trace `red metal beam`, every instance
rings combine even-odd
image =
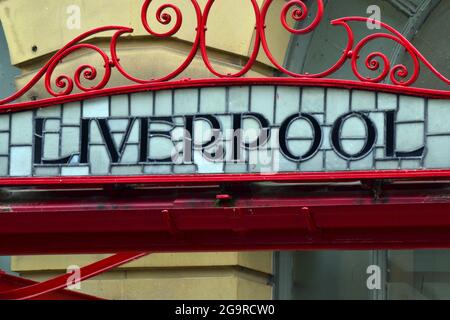
[[[80,293],[73,291],[61,289],[49,292],[29,299],[32,300],[100,300],[100,298],[93,296]],[[29,287],[38,284],[38,282],[20,277],[11,275],[4,272],[0,270],[0,292],[4,292]]]
[[[0,300],[28,300],[50,294],[67,287],[67,280],[73,275],[67,273],[57,277],[40,283],[36,283],[7,291],[0,291]],[[77,283],[83,281],[127,263],[147,255],[149,253],[141,252],[135,252],[131,253],[123,253],[110,256],[80,269],[80,278],[75,281]]]
[[[96,253],[118,251],[149,251],[154,252],[295,249],[358,249],[411,248],[450,248],[450,194],[445,185],[434,184],[362,189],[358,186],[337,187],[327,186],[266,186],[260,189],[231,189],[226,192],[230,197],[216,197],[225,193],[218,188],[150,189],[138,190],[80,191],[40,193],[33,199],[19,193],[20,202],[15,202],[14,198],[0,207],[0,255],[63,253]]]

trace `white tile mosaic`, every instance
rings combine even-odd
[[[326,114],[327,124],[331,125],[336,119],[342,115],[347,113],[350,111],[350,107],[349,103],[350,99],[350,90],[334,89],[327,89],[327,116]]]
[[[130,96],[130,115],[133,116],[139,117],[140,116],[151,116],[153,113],[153,92],[140,92],[142,93],[138,93],[132,94]],[[123,108],[125,109],[126,104]]]
[[[231,113],[237,113],[246,112],[250,110],[249,103],[249,96],[250,88],[248,87],[231,87],[227,90],[229,90],[228,97],[229,95],[228,107],[228,111]]]
[[[24,147],[11,147],[10,152],[10,176],[30,176],[32,172],[32,147]]]
[[[198,109],[198,89],[184,89],[178,90],[174,93],[174,115],[179,115],[183,116],[187,114],[195,114]]]
[[[74,167],[70,166],[71,167],[63,167],[61,170],[61,175],[64,176],[85,176],[89,175],[89,167],[87,166],[78,166]]]
[[[81,111],[81,103],[79,102],[74,102],[66,104],[63,107],[63,119],[62,117],[63,124],[68,125],[77,125],[80,123]]]
[[[385,110],[383,111],[390,110],[396,110],[397,108],[398,100],[398,96],[394,94],[384,93],[379,93],[377,94],[378,98],[378,103],[377,103],[379,111],[380,110]]]
[[[0,176],[60,176],[166,174],[208,174],[258,172],[266,174],[277,172],[302,172],[356,170],[437,169],[450,168],[450,101],[412,97],[358,90],[328,89],[310,87],[270,86],[263,86],[167,90],[158,92],[146,92],[93,99],[7,115],[0,115]],[[350,111],[366,113],[375,128],[378,142],[360,159],[345,159],[334,150],[331,141],[331,130],[336,119]],[[312,157],[299,163],[283,156],[278,143],[281,124],[289,117],[300,112],[309,113],[319,123],[322,136],[319,147]],[[179,157],[180,164],[150,162],[173,157],[176,153],[183,154],[186,116],[194,117],[193,131],[195,143],[199,145],[209,142],[211,138],[211,124],[203,119],[195,119],[199,114],[215,116],[221,127],[221,135],[225,140],[206,150],[195,150],[191,163],[188,158]],[[242,126],[243,132],[240,148],[241,162],[233,163],[233,114],[250,112],[259,113],[269,122],[271,135],[269,142],[252,151],[245,150],[244,143],[255,142],[261,133],[260,123],[253,118],[243,116]],[[340,143],[347,154],[358,154],[367,142],[367,127],[360,117],[354,116],[346,120],[340,133]],[[313,145],[314,130],[310,123],[304,119],[296,119],[287,132],[289,151],[296,156],[304,155]],[[149,119],[148,124],[149,135],[147,147],[141,145],[141,117],[172,117],[174,125]],[[395,111],[394,122],[394,157],[387,158],[388,131],[386,111]],[[89,144],[86,149],[88,163],[81,163],[82,156],[81,139],[82,135],[81,118],[91,122],[89,126]],[[108,118],[108,125],[113,142],[112,150],[108,150],[105,137],[100,133],[96,118]],[[52,165],[42,163],[33,165],[33,154],[40,151],[44,160],[54,160],[71,156],[71,163]],[[116,163],[111,155],[119,150],[131,117],[138,118],[134,123],[124,149]],[[398,152],[411,152],[425,145],[424,154],[414,158],[398,158]],[[32,132],[36,129],[33,123],[35,118],[46,118],[42,137]],[[155,135],[154,131],[166,132],[171,135],[171,139]],[[141,163],[141,151],[147,151],[148,163]],[[204,153],[215,151],[215,160],[205,158]],[[35,146],[42,140],[42,150]]]
[[[10,120],[10,115],[4,114],[2,115],[0,115],[0,131],[7,130],[9,130]]]
[[[449,101],[441,100],[433,100],[435,99],[429,101],[428,106],[428,133],[431,134],[450,133],[450,110]]]
[[[172,95],[172,91],[160,91],[155,93],[155,110],[154,115],[157,116],[168,116],[172,115],[173,110],[172,109],[173,107],[172,102],[173,98]]]
[[[200,112],[208,114],[220,114],[226,112],[226,89],[217,87],[218,88],[205,88],[201,89],[200,96]]]
[[[129,116],[129,104],[128,99],[129,101],[129,96],[127,95],[119,95],[115,96],[111,96],[111,116],[114,117],[125,117]]]
[[[252,87],[251,94],[251,111],[258,113],[262,115],[272,123],[274,119],[274,113],[275,91],[275,87],[271,86],[256,86]]]
[[[306,87],[302,89],[302,104],[301,108],[302,112],[310,113],[311,112],[324,112],[325,108],[325,89],[319,88],[314,88]]]
[[[281,123],[283,120],[292,115],[300,112],[300,96],[301,92],[300,88],[296,87],[277,87],[276,104],[276,118],[275,123]]]
[[[84,101],[83,106],[83,117],[88,118],[105,118],[109,117],[109,100],[106,96],[101,98],[91,99]]]
[[[7,176],[9,172],[9,162],[7,157],[0,157],[0,175],[3,176]]]
[[[33,119],[33,114],[30,110],[26,112],[14,113],[11,117],[11,144],[13,145],[32,144],[33,129],[32,125]]]
[[[366,91],[354,90],[352,94],[352,104],[351,109],[355,111],[361,111],[374,110],[376,107],[376,92]]]

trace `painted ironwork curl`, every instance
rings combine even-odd
[[[380,75],[374,78],[371,78],[362,76],[358,70],[357,62],[360,57],[360,52],[365,45],[372,40],[384,38],[389,39],[402,44],[401,40],[389,34],[374,34],[365,38],[356,46],[352,60],[352,68],[355,75],[362,81],[378,83],[385,80],[388,75],[392,83],[396,85],[401,85],[408,86],[413,84],[418,78],[420,69],[420,63],[417,57],[411,48],[405,47],[408,53],[413,60],[413,72],[410,79],[406,79],[410,73],[405,65],[399,64],[391,67],[391,63],[386,55],[380,52],[373,52],[369,54],[365,60],[365,65],[369,70],[374,71],[380,70],[381,65],[377,58],[381,59],[383,66],[383,68]],[[405,79],[403,80],[398,80],[398,78]]]
[[[403,35],[388,25],[378,21],[374,21],[390,33],[377,33],[369,35],[358,42],[352,52],[351,58],[352,70],[359,80],[366,82],[379,83],[385,81],[388,75],[390,80],[394,85],[403,86],[410,86],[416,82],[420,74],[421,67],[420,60],[432,70],[434,69],[436,75],[440,76],[443,81],[449,83],[449,80],[438,72]],[[413,61],[412,72],[403,64],[399,64],[392,66],[390,60],[384,53],[378,52],[373,52],[368,54],[364,62],[365,67],[371,71],[380,71],[379,75],[373,78],[368,77],[361,74],[358,69],[358,61],[361,57],[360,55],[363,48],[370,42],[378,39],[387,39],[398,43],[404,48]],[[365,22],[370,21],[368,18],[356,17],[351,17],[334,20],[344,26],[353,21]]]
[[[348,58],[348,54],[351,50],[353,45],[353,35],[349,26],[344,25],[348,35],[348,41],[344,50],[335,64],[328,69],[322,72],[314,74],[310,73],[299,74],[291,71],[282,66],[276,59],[270,50],[266,35],[267,26],[266,25],[267,14],[274,0],[266,0],[263,5],[261,15],[262,25],[260,28],[260,33],[262,45],[266,55],[274,66],[280,71],[287,75],[297,78],[321,78],[332,74],[342,67]],[[300,0],[291,0],[284,5],[281,11],[280,21],[286,30],[293,34],[300,35],[306,34],[312,32],[316,28],[323,18],[324,12],[324,5],[323,0],[317,0],[317,11],[316,15],[311,23],[305,27],[300,29],[295,29],[290,26],[287,21],[288,13],[292,10],[292,18],[297,22],[304,21],[308,15],[308,9],[305,3]]]
[[[77,87],[83,92],[101,90],[108,84],[111,74],[111,68],[113,65],[107,54],[103,50],[96,46],[91,44],[81,43],[93,35],[109,31],[115,31],[114,38],[123,33],[132,32],[132,29],[120,26],[107,26],[96,28],[82,34],[71,41],[58,51],[36,74],[25,86],[10,96],[0,100],[0,106],[13,102],[22,97],[45,76],[45,87],[48,93],[55,97],[65,96],[72,94],[74,87],[74,80]],[[54,90],[51,83],[52,74],[59,63],[65,58],[73,52],[82,49],[86,49],[93,50],[101,56],[104,62],[105,73],[102,79],[98,84],[91,87],[85,87],[81,82],[81,76],[90,81],[97,79],[97,71],[94,66],[86,64],[77,67],[73,78],[65,74],[59,75],[55,80],[55,86],[62,90],[58,91]]]
[[[202,12],[197,0],[190,0],[191,3],[195,11],[197,21],[196,28],[196,35],[192,45],[192,47],[188,55],[182,64],[172,72],[159,78],[141,79],[133,76],[125,70],[125,69],[121,64],[117,52],[117,43],[119,35],[112,40],[111,45],[111,52],[114,65],[121,74],[129,80],[136,83],[145,84],[167,81],[172,80],[183,72],[191,63],[197,53],[201,38],[201,34]],[[181,10],[176,5],[170,4],[164,4],[159,7],[156,12],[156,20],[163,25],[171,24],[173,17],[166,11],[170,9],[174,11],[176,16],[174,25],[172,26],[170,30],[164,33],[159,33],[153,30],[150,26],[147,19],[148,11],[153,0],[145,0],[141,10],[141,20],[146,30],[150,35],[160,38],[165,38],[173,36],[180,30],[183,22],[183,16]]]
[[[314,30],[318,26],[321,21],[323,17],[324,11],[324,5],[323,0],[317,0],[317,5],[318,7],[316,15],[312,22],[307,26],[301,29],[296,29],[291,27],[287,20],[287,16],[291,10],[291,18],[296,22],[301,22],[307,19],[309,14],[309,10],[306,4],[301,0],[291,0],[282,7],[281,13],[281,22],[284,28],[290,32],[294,34],[306,34]],[[274,0],[266,1],[265,5],[269,8],[273,1]]]
[[[150,26],[148,22],[147,15],[148,10],[152,0],[146,0],[142,8],[141,13],[141,20],[146,31],[150,34],[157,37],[168,37],[172,36],[177,33],[180,29],[182,25],[183,16],[180,9],[176,6],[172,4],[166,4],[162,5],[157,9],[156,14],[156,18],[159,23],[163,25],[169,25],[172,21],[172,17],[170,13],[166,13],[167,9],[171,9],[176,13],[176,18],[174,26],[168,31],[164,33],[159,33],[154,31]]]
[[[80,90],[85,92],[103,89],[109,81],[111,74],[111,66],[109,56],[102,50],[96,46],[84,43],[75,45],[59,53],[49,66],[45,76],[45,85],[49,93],[55,96],[62,96],[72,93],[74,86],[74,80],[76,85]],[[62,90],[58,92],[53,90],[51,82],[52,75],[59,62],[73,52],[81,49],[88,49],[92,50],[100,55],[104,64],[104,73],[103,77],[99,83],[91,87],[85,87],[81,82],[81,77],[87,80],[92,81],[97,78],[97,69],[93,66],[89,64],[79,65],[75,71],[73,79],[69,76],[64,74],[57,77],[55,81],[56,86]]]
[[[134,84],[127,87],[121,87],[122,91],[138,89],[134,86],[142,85],[149,89],[171,84],[175,87],[182,85],[176,78],[190,65],[200,49],[204,64],[211,74],[220,79],[205,79],[209,84],[214,83],[221,84],[225,81],[234,82],[239,81],[243,84],[260,82],[258,78],[243,78],[254,67],[262,49],[272,65],[279,71],[292,79],[292,83],[302,84],[309,80],[318,84],[320,80],[347,87],[350,85],[371,87],[376,84],[378,89],[395,90],[404,88],[417,93],[427,90],[432,94],[448,94],[448,91],[418,88],[412,87],[419,77],[423,65],[444,83],[450,84],[450,80],[436,69],[403,35],[388,24],[364,17],[345,17],[331,21],[331,25],[343,28],[347,35],[347,41],[336,62],[327,69],[318,73],[296,73],[285,68],[272,54],[267,37],[267,24],[268,12],[272,7],[274,0],[265,0],[261,6],[257,0],[248,1],[254,12],[255,30],[253,47],[246,62],[238,72],[223,74],[215,69],[208,56],[207,35],[207,25],[211,10],[216,0],[208,0],[203,10],[197,0],[185,0],[190,3],[196,15],[195,36],[192,42],[192,46],[184,61],[173,72],[158,78],[141,79],[131,75],[122,65],[116,48],[121,35],[133,33],[133,29],[121,26],[107,26],[93,29],[82,34],[60,49],[24,87],[12,95],[0,100],[0,111],[13,106],[32,106],[40,101],[16,102],[43,78],[48,93],[56,99],[75,95],[80,99],[85,97],[106,94],[111,88],[106,89],[114,69]],[[323,0],[314,0],[316,8],[310,20],[312,8],[301,0],[290,0],[283,4],[280,12],[279,21],[285,30],[293,35],[305,35],[314,31],[323,20],[325,7]],[[152,0],[144,0],[141,10],[141,23],[150,36],[163,39],[176,36],[183,25],[183,13],[180,6],[171,3],[159,4],[155,12],[156,22],[169,29],[159,33],[148,19],[151,10]],[[103,61],[103,77],[99,77],[99,71],[93,64],[82,64],[76,68],[73,75],[62,74],[54,78],[55,69],[62,60],[74,52],[80,50],[90,50],[99,55]],[[371,52],[362,54],[368,43],[379,39],[386,39],[401,45],[412,60],[411,68],[401,64],[393,65],[387,55],[381,52]],[[380,25],[385,30],[367,36],[357,42],[351,23],[365,23],[369,21]],[[114,31],[110,43],[110,54],[93,44],[85,43],[91,36],[108,31]],[[348,61],[351,65],[352,71],[359,81],[329,78],[344,66]],[[277,78],[266,78],[267,81],[277,82]],[[183,81],[194,83],[194,79],[187,79]],[[360,70],[362,66],[366,67],[366,73]],[[96,83],[90,87],[84,84],[88,83]],[[76,87],[81,93],[74,93]],[[367,76],[367,72],[376,76]]]
[[[261,43],[259,30],[261,21],[260,14],[259,6],[256,0],[250,0],[252,6],[254,11],[256,24],[255,31],[256,29],[254,40],[253,48],[248,61],[241,70],[235,73],[222,74],[216,71],[212,65],[209,59],[207,51],[206,38],[207,24],[210,11],[215,0],[208,0],[203,13],[203,17],[201,25],[201,37],[200,46],[203,60],[206,66],[210,72],[219,77],[240,77],[246,74],[253,66],[257,58],[260,48],[260,43]]]

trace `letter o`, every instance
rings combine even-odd
[[[284,156],[291,160],[299,162],[305,161],[311,158],[316,154],[319,149],[322,142],[322,130],[320,125],[316,118],[308,114],[304,113],[299,113],[291,116],[284,121],[280,127],[279,140],[280,149]],[[304,154],[300,156],[297,156],[292,153],[288,145],[287,138],[287,134],[291,125],[295,120],[305,119],[311,126],[313,130],[314,135],[312,144],[309,150]]]
[[[334,149],[340,156],[348,160],[358,160],[363,158],[369,154],[374,146],[376,141],[377,135],[376,127],[369,117],[362,113],[358,112],[350,112],[338,118],[335,122],[332,129],[331,134],[331,142]],[[342,128],[347,120],[354,117],[357,117],[363,121],[366,127],[366,142],[363,148],[358,152],[354,154],[350,154],[345,151],[342,145],[341,140],[341,134]]]

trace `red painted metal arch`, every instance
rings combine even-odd
[[[136,84],[96,90],[68,95],[42,99],[35,101],[18,102],[13,104],[0,105],[0,113],[6,113],[29,110],[39,108],[83,100],[91,98],[102,97],[113,95],[133,93],[148,91],[157,91],[173,89],[226,86],[267,85],[277,85],[294,86],[334,88],[376,91],[388,93],[405,94],[426,98],[446,99],[450,99],[450,91],[444,90],[409,87],[379,83],[369,83],[351,80],[332,79],[322,78],[286,78],[274,77],[254,78],[247,77],[243,78],[228,78],[194,79],[188,78],[177,80],[163,82]]]
[[[0,178],[0,186],[8,186],[15,187],[22,186],[47,187],[51,188],[60,187],[71,188],[87,186],[102,186],[123,184],[140,185],[177,186],[190,185],[214,185],[226,183],[278,182],[279,183],[320,183],[356,182],[363,180],[410,180],[426,182],[429,181],[445,181],[450,180],[450,170],[427,170],[389,170],[326,172],[305,172],[265,174],[254,174],[250,173],[238,174],[198,174],[184,175],[180,174],[166,175],[101,176],[48,177]]]
[[[9,296],[4,294],[4,293],[26,288],[32,286],[39,284],[38,282],[21,277],[8,274],[0,270],[0,295],[4,295],[3,296],[2,300],[10,300]],[[41,294],[33,298],[27,300],[100,300],[100,298],[93,296],[73,291],[61,289]]]

